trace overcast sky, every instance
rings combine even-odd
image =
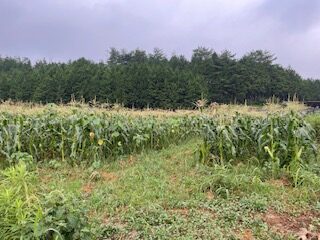
[[[98,61],[107,59],[107,51],[110,47],[123,48],[130,50],[137,48],[152,51],[154,47],[162,48],[169,57],[172,53],[183,54],[190,57],[193,49],[199,46],[205,46],[220,52],[225,49],[230,50],[239,57],[248,52],[255,49],[269,50],[278,57],[277,62],[295,69],[304,77],[320,78],[320,0],[0,0],[0,55],[5,56],[14,56],[27,57],[33,60],[45,58],[50,61],[62,61],[84,57]]]

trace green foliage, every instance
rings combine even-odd
[[[34,237],[33,218],[29,220],[30,224],[22,227],[8,238],[0,236],[1,239],[20,239],[20,232],[29,229],[30,235],[23,236],[22,239],[49,239],[56,233],[56,239],[60,239],[57,232],[61,232],[61,238],[72,239],[69,234],[82,239],[244,239],[248,237],[258,239],[294,239],[295,232],[283,233],[279,231],[284,227],[308,224],[318,233],[320,224],[318,220],[320,183],[319,178],[319,164],[315,162],[299,172],[303,181],[294,187],[288,183],[286,178],[275,180],[266,169],[256,164],[255,159],[244,163],[207,166],[202,164],[195,165],[195,160],[192,153],[201,140],[195,137],[179,145],[173,145],[160,151],[151,151],[133,156],[134,161],[126,162],[128,158],[124,156],[120,161],[105,163],[93,173],[84,166],[73,166],[59,162],[60,166],[52,166],[51,163],[38,165],[37,174],[28,172],[28,178],[24,175],[19,179],[27,179],[29,195],[36,196],[43,216],[38,233],[41,237]],[[15,184],[5,176],[1,174],[0,195]],[[282,221],[273,223],[265,220],[268,215]],[[83,194],[84,186],[91,186],[90,194]],[[110,174],[116,177],[112,180],[104,178]],[[5,213],[4,207],[0,206],[0,214]],[[16,229],[16,220],[10,230]],[[92,222],[97,223],[96,227],[91,227]],[[13,208],[12,202],[6,205]],[[34,212],[31,207],[27,213]],[[13,168],[7,168],[2,174]],[[88,237],[87,229],[92,233]]]
[[[127,154],[140,151],[146,149],[159,149],[187,138],[198,133],[202,124],[208,120],[208,118],[199,116],[181,117],[175,117],[163,119],[158,119],[154,117],[133,117],[116,114],[108,114],[99,115],[75,113],[68,116],[62,116],[51,111],[35,116],[9,115],[4,113],[0,114],[0,157],[7,159],[9,164],[13,164],[17,162],[17,152],[24,152],[29,154],[36,160],[57,159],[77,161],[96,162],[123,154]]]
[[[204,142],[199,148],[199,157],[202,162],[213,163],[219,163],[223,165],[227,162],[237,161],[248,162],[249,160],[258,161],[261,166],[270,167],[273,174],[276,175],[281,168],[287,168],[291,173],[296,174],[302,166],[309,162],[311,155],[316,153],[316,144],[314,131],[312,127],[300,117],[293,113],[282,116],[273,115],[265,118],[257,118],[237,116],[229,123],[218,123],[206,127],[204,133]]]
[[[13,168],[9,168],[2,172],[1,171],[0,184],[0,239],[35,239],[40,236],[43,228],[41,222],[43,218],[43,212],[42,207],[37,195],[34,194],[34,190],[35,176],[27,171],[25,164],[21,164]]]
[[[11,154],[10,158],[8,158],[9,162],[8,161],[9,165],[24,164],[30,169],[31,168],[34,166],[34,161],[33,157],[29,154],[24,152],[16,152]]]
[[[144,108],[148,107],[172,109],[193,107],[193,103],[203,96],[210,102],[221,102],[228,103],[236,101],[240,102],[261,103],[273,95],[283,100],[287,99],[289,95],[298,94],[300,99],[311,100],[319,100],[320,81],[305,80],[293,70],[274,63],[275,58],[272,54],[260,50],[251,52],[238,59],[229,51],[218,53],[210,49],[199,47],[193,51],[191,61],[182,56],[174,56],[167,58],[159,49],[149,54],[141,50],[136,50],[128,52],[111,49],[108,61],[104,63],[95,63],[83,58],[65,63],[48,63],[44,61],[39,61],[33,66],[28,59],[10,58],[0,58],[0,99],[4,100],[27,101],[33,101],[45,103],[68,103],[74,95],[76,100],[84,100],[89,101],[95,99],[102,103],[122,103],[127,107]]]
[[[313,128],[315,129],[317,140],[320,141],[320,115],[318,114],[311,114],[306,117],[306,121],[310,123]]]
[[[49,239],[55,239],[59,236],[63,236],[62,239],[91,239],[90,228],[88,224],[88,220],[86,216],[85,205],[79,199],[75,197],[70,195],[66,195],[62,192],[58,191],[54,191],[45,195],[42,201],[42,205],[44,206],[44,214],[43,222],[44,226],[50,226],[45,236]]]
[[[203,182],[201,189],[206,192],[209,191],[222,197],[227,198],[231,196],[231,194],[252,193],[258,193],[262,195],[270,193],[270,189],[267,184],[263,182],[264,175],[260,169],[252,167],[247,168],[243,166],[239,165],[236,170],[232,166],[228,166],[214,165],[211,172]]]
[[[20,163],[14,167],[10,167],[0,172],[0,238],[5,240],[8,239],[46,239],[50,240],[57,239],[73,240],[80,239],[92,239],[92,234],[90,234],[90,227],[88,220],[85,216],[84,205],[72,196],[56,191],[45,194],[39,193],[37,179],[34,173],[28,172],[24,163]]]

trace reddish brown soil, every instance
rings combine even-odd
[[[313,220],[319,218],[320,214],[319,212],[312,212],[310,211],[302,213],[298,216],[295,217],[290,215],[286,213],[279,213],[273,210],[274,209],[269,209],[263,216],[262,218],[272,230],[282,235],[299,235],[299,234],[303,228],[308,230]],[[305,238],[308,239],[310,238]]]

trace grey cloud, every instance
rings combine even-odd
[[[303,32],[311,28],[316,24],[319,24],[320,16],[320,0],[307,0],[309,1],[301,0],[269,0],[260,6],[260,12],[262,16],[266,16],[279,22],[283,30],[290,32]]]
[[[320,77],[320,70],[317,65],[317,60],[320,56],[318,45],[320,34],[319,27],[320,5],[318,0],[311,0],[307,1],[297,0],[201,0],[77,0],[0,0],[0,54],[4,55],[28,57],[34,60],[45,58],[49,60],[62,61],[84,57],[95,60],[105,60],[108,48],[113,47],[130,49],[139,48],[151,51],[155,47],[161,48],[169,55],[173,52],[186,55],[190,57],[192,49],[200,45],[210,47],[218,51],[229,49],[239,56],[253,49],[264,49],[269,50],[277,55],[280,63],[286,66],[290,65],[305,77]]]

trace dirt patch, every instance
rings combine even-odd
[[[137,231],[133,230],[129,232],[128,235],[126,235],[124,239],[130,239],[128,240],[134,239],[138,239],[139,234],[138,233]]]
[[[102,181],[110,182],[114,181],[118,179],[118,175],[117,175],[114,173],[104,171],[100,170],[101,171],[96,171],[92,172],[92,173],[89,178],[91,182],[92,181],[95,182],[103,180]]]
[[[128,225],[120,220],[121,219],[115,218],[110,218],[109,215],[105,214],[107,215],[103,216],[102,220],[102,224],[106,226],[107,225],[109,225],[119,229],[125,229],[127,226]]]
[[[119,166],[120,166],[122,170],[127,167],[131,166],[135,164],[137,160],[137,157],[133,155],[129,155],[127,159],[121,160],[119,162]]]
[[[42,182],[46,184],[50,182],[51,182],[52,178],[49,176],[42,176],[40,177],[41,181]]]
[[[118,179],[118,176],[116,174],[108,172],[101,171],[100,174],[100,175],[102,179],[102,180],[110,182],[110,181],[114,181]]]
[[[242,233],[240,237],[241,240],[253,240],[255,239],[252,233],[252,230],[248,229],[245,229]]]
[[[290,215],[286,213],[278,213],[272,209],[269,209],[264,215],[262,218],[272,230],[282,235],[297,235],[303,228],[308,229],[311,224],[313,219],[317,218],[320,216],[319,212],[307,212],[303,213],[296,217]]]
[[[175,185],[177,183],[178,177],[175,175],[171,175],[170,178],[170,182],[174,183]]]
[[[83,185],[81,191],[83,193],[88,196],[89,195],[91,194],[94,189],[94,184],[90,183],[86,183],[88,184]]]
[[[209,200],[213,200],[214,198],[214,193],[213,195],[212,191],[208,191],[206,194],[207,199]]]
[[[292,186],[292,185],[289,179],[288,179],[284,177],[283,178],[277,179],[272,179],[268,181],[268,183],[274,186],[279,187],[287,187]]]
[[[135,156],[131,155],[128,157],[128,165],[130,165],[130,166],[134,164],[136,162],[137,158]]]
[[[50,174],[51,173],[46,172],[41,170],[40,172],[39,170],[39,174],[41,182],[42,182],[46,183],[51,182],[52,178]]]
[[[302,229],[301,229],[299,233],[297,235],[298,240],[309,240],[307,239],[314,240],[320,240],[320,233],[316,233],[308,231],[308,230],[304,228]]]

